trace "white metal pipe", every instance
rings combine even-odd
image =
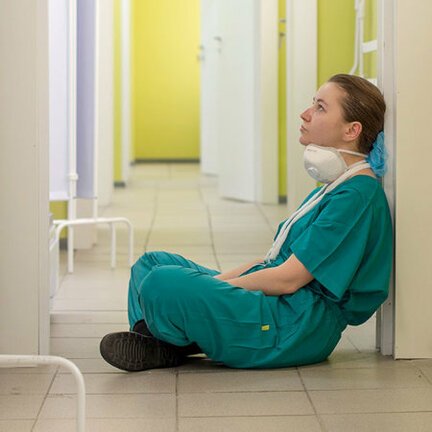
[[[55,257],[56,259],[56,267],[54,270],[54,290],[52,293],[52,297],[54,297],[57,293],[60,286],[60,245],[58,240],[57,242],[55,238],[54,242],[55,241],[54,245],[56,249]],[[50,252],[51,254],[51,249]]]
[[[68,75],[68,82],[69,134],[69,141],[68,145],[69,151],[69,179],[68,219],[72,220],[76,218],[76,196],[78,175],[77,174],[77,158],[76,154],[77,142],[76,144],[77,136],[77,82],[77,0],[69,0],[69,24],[68,53],[69,62]],[[71,274],[73,270],[74,236],[73,229],[71,228],[68,233],[68,270]]]
[[[354,49],[354,63],[349,73],[354,75],[358,68],[360,68],[360,75],[363,76],[363,56],[362,47],[364,35],[364,27],[365,5],[365,0],[355,0],[355,9],[356,13],[355,24]]]
[[[97,219],[98,215],[98,177],[99,137],[99,101],[100,83],[99,79],[100,61],[100,26],[99,19],[100,9],[99,0],[95,0],[94,7],[95,18],[94,23],[94,126],[93,136],[94,144],[93,142],[94,155],[93,178],[94,190],[93,211],[92,217]]]
[[[133,246],[134,242],[132,225],[130,221],[126,218],[122,217],[117,217],[107,218],[101,217],[96,219],[92,218],[84,218],[73,220],[55,220],[54,223],[56,225],[55,238],[50,247],[51,250],[55,245],[59,241],[61,232],[64,228],[73,226],[82,225],[111,224],[117,223],[121,223],[126,224],[128,229],[129,247],[129,265],[132,266],[133,262]]]
[[[359,60],[359,75],[360,77],[364,77],[364,54],[363,50],[364,32],[364,2],[362,1],[360,2],[359,17],[359,38],[358,42]]]
[[[133,251],[134,249],[134,242],[133,231],[130,227],[128,234],[129,240],[128,245],[129,243],[129,249],[128,253],[129,259],[129,266],[132,267],[134,263]]]
[[[358,67],[359,49],[359,21],[357,17],[356,16],[355,25],[354,46],[354,63],[350,71],[350,74],[355,74],[356,71]]]
[[[77,432],[85,432],[85,396],[86,398],[84,378],[78,367],[71,361],[61,357],[55,356],[20,355],[0,355],[0,367],[19,367],[43,365],[55,365],[64,367],[70,371],[74,377],[77,385],[77,407],[76,414],[77,412],[76,424]]]
[[[127,182],[129,175],[130,154],[131,132],[131,117],[130,108],[131,104],[130,85],[130,76],[131,72],[130,59],[131,42],[130,41],[131,15],[131,9],[130,0],[121,0],[121,85],[122,99],[121,103],[122,145],[122,181]]]
[[[112,223],[110,224],[111,232],[111,268],[115,268],[116,266],[116,231],[114,223]]]

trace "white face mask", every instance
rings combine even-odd
[[[331,183],[345,173],[349,168],[340,153],[342,152],[363,157],[367,156],[364,154],[352,151],[320,146],[313,144],[306,145],[304,152],[304,166],[309,175],[317,181],[323,183]]]

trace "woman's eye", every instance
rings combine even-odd
[[[324,111],[324,109],[323,105],[319,104],[317,106],[317,110],[320,111]]]

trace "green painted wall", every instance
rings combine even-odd
[[[318,86],[322,85],[328,78],[337,73],[348,73],[353,65],[354,47],[354,27],[355,19],[354,0],[318,0]]]
[[[366,2],[365,13],[366,17],[364,30],[365,34],[365,40],[372,40],[377,38],[377,26],[378,22],[377,11],[377,0],[367,0]],[[365,63],[364,65],[366,77],[377,77],[377,57],[376,52],[365,55],[364,59]]]
[[[50,213],[52,213],[53,217],[54,220],[63,219],[67,219],[67,202],[65,201],[54,201],[50,202]],[[60,235],[60,239],[67,238],[67,229],[63,229]]]
[[[348,73],[352,67],[354,62],[354,43],[355,17],[354,0],[318,0],[318,85],[322,84],[333,75],[337,73]],[[366,0],[365,13],[365,41],[376,38],[377,27],[376,0]],[[365,77],[371,77],[376,76],[376,54],[370,54],[364,57],[365,65]]]
[[[199,118],[200,114],[199,81],[200,64],[197,57],[200,40],[200,15],[199,0],[176,1],[168,0],[133,0],[132,5],[132,44],[132,56],[133,60],[132,73],[133,98],[132,111],[132,137],[136,159],[199,159]]]
[[[65,201],[53,201],[55,202],[50,202],[50,211],[53,215],[54,219],[66,219],[67,217],[67,202]]]
[[[199,158],[199,65],[196,61],[196,48],[199,44],[199,2],[195,0],[188,3],[188,7],[177,7],[165,0],[156,3],[149,0],[133,0],[132,9],[132,158]],[[355,15],[354,0],[318,0],[318,86],[335,73],[348,72],[352,68],[354,51],[353,47]],[[121,181],[121,53],[120,34],[121,30],[120,11],[121,0],[114,0],[115,29],[114,34],[115,87],[114,120],[114,181]],[[279,196],[286,196],[286,60],[285,37],[281,41],[279,67]],[[375,39],[377,30],[376,0],[366,0],[365,39]],[[367,77],[376,76],[376,53],[365,56],[365,71]],[[169,38],[166,31],[174,25],[182,32],[182,41]],[[279,0],[279,18],[286,18],[286,0]],[[169,64],[166,56],[161,55],[168,49],[172,56]],[[173,79],[172,71],[177,63],[177,80]],[[279,23],[279,31],[285,33],[285,23]],[[183,103],[176,102],[179,97],[183,97]]]

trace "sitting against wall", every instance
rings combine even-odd
[[[323,361],[332,353],[347,325],[358,325],[366,321],[387,297],[392,261],[392,224],[386,197],[378,179],[385,173],[385,152],[383,138],[385,103],[379,89],[363,78],[341,74],[332,77],[317,92],[310,107],[301,114],[300,142],[304,147],[304,163],[307,171],[316,181],[324,183],[309,194],[297,211],[279,225],[272,247],[266,256],[224,273],[201,266],[181,256],[165,252],[148,252],[138,259],[131,271],[128,300],[129,332],[109,333],[100,342],[100,353],[108,363],[123,370],[136,371],[181,365],[189,355],[203,352],[212,359],[234,368],[272,368],[304,365]]]

